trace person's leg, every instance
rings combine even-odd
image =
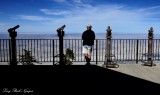
[[[91,58],[91,54],[87,54],[86,58],[87,64],[85,65],[90,65]]]
[[[85,54],[84,55],[86,62],[88,61],[88,56],[89,55]]]
[[[90,65],[90,61],[87,55],[86,57],[86,65]]]
[[[90,46],[83,46],[83,51],[86,62],[87,62],[86,65],[90,65],[91,57],[92,47]]]
[[[90,65],[91,57],[92,47],[89,47],[87,51],[87,57],[86,55],[87,59],[87,64]]]
[[[88,61],[90,64],[91,58],[91,54],[88,54],[87,58],[88,56]]]
[[[85,46],[83,46],[82,50],[83,48],[83,51],[84,57],[87,63],[88,61],[88,60],[87,47]]]

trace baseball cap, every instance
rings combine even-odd
[[[88,27],[92,27],[89,23],[87,26]]]

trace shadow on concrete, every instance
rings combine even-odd
[[[75,66],[25,66],[0,66],[1,76],[0,80],[1,84],[1,95],[2,95],[6,92],[2,92],[4,88],[10,88],[8,89],[18,88],[23,90],[23,89],[27,88],[32,90],[35,92],[27,94],[28,95],[33,94],[38,95],[44,93],[45,93],[44,95],[50,95],[56,93],[59,95],[63,95],[65,93],[66,95],[73,94],[75,95],[80,94],[89,94],[87,95],[96,94],[100,95],[103,94],[115,95],[119,94],[128,95],[132,94],[139,95],[160,95],[160,90],[159,92],[160,85],[155,83],[154,83],[141,79],[121,73],[104,68],[92,65],[93,66],[82,66],[79,65]],[[50,93],[50,94],[45,94],[48,93]]]

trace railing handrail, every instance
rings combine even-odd
[[[58,39],[15,39],[18,40],[60,40]],[[147,39],[110,39],[113,40],[149,40]],[[63,40],[83,40],[81,39],[70,39],[66,38],[68,39],[64,38]],[[0,40],[11,40],[9,38],[7,39],[1,39],[0,37]],[[105,39],[94,39],[97,40],[107,40]],[[155,40],[160,40],[160,39],[152,39]]]

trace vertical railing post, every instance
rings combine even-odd
[[[64,31],[63,31],[65,27],[65,25],[63,25],[63,26],[57,29],[57,31],[59,39],[59,46],[60,60],[59,65],[65,65],[64,59],[63,46],[63,41]]]
[[[98,40],[96,38],[96,66],[98,63]]]
[[[11,54],[12,56],[11,51],[11,40],[9,40],[9,53],[10,65],[11,63],[12,58],[10,57],[12,57]]]
[[[139,40],[137,38],[137,43],[136,47],[137,45],[136,56],[136,63],[138,63],[138,51],[139,47],[138,49],[139,45]]]
[[[54,44],[54,39],[52,40],[53,42],[52,41],[53,46],[52,44],[53,49],[52,47],[53,51],[53,55],[52,53],[53,57],[53,65],[55,65],[55,61],[54,52],[54,47],[55,49]]]
[[[1,38],[0,40],[0,56],[3,56],[1,54],[2,49],[1,51]],[[0,59],[1,62],[3,60],[1,59]],[[3,57],[1,57],[1,58],[2,58]]]
[[[15,31],[18,27],[19,29],[19,25],[16,26],[12,28],[8,29],[9,35],[11,38],[11,51],[12,53],[11,54],[12,58],[10,62],[10,65],[17,65],[18,62],[17,61],[16,46],[16,40],[17,32]]]

